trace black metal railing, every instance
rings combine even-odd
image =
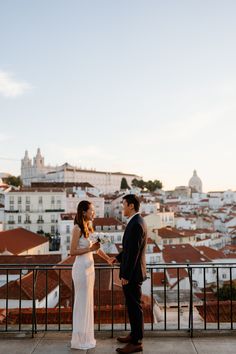
[[[211,263],[197,264],[169,264],[147,264],[148,277],[142,292],[147,295],[143,301],[145,330],[152,331],[187,331],[191,337],[196,330],[234,330],[236,321],[236,264]],[[74,303],[74,290],[71,275],[72,264],[48,265],[34,264],[30,265],[8,264],[0,264],[0,332],[32,331],[32,336],[39,331],[72,331],[72,315]],[[109,330],[113,336],[114,330],[127,330],[129,326],[125,302],[122,296],[122,289],[117,286],[119,265],[111,266],[98,264],[94,267],[96,272],[95,293],[95,327],[98,331]],[[162,277],[162,282],[155,280]]]

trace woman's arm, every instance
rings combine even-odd
[[[81,231],[79,227],[74,227],[72,233],[72,237],[70,249],[70,253],[72,256],[77,255],[75,256],[80,255],[90,252],[96,251],[100,248],[100,244],[101,243],[97,242],[93,244],[89,247],[85,248],[80,248],[78,247],[79,239],[81,235]]]
[[[109,260],[110,262],[110,257],[100,248],[99,248],[96,253],[107,262],[110,263]]]

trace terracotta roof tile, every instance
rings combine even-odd
[[[165,262],[168,263],[200,263],[211,262],[211,260],[207,257],[202,255],[199,250],[189,244],[182,244],[180,245],[165,245],[163,248],[163,257]]]
[[[22,277],[21,282],[21,289],[20,286],[20,279],[8,283],[8,299],[19,299],[20,293],[21,291],[21,296],[22,300],[33,300],[33,272],[30,273]],[[35,292],[35,298],[39,300],[39,301],[43,299],[46,295],[46,271],[37,270],[37,278]],[[55,277],[55,272],[50,270],[48,272],[48,294],[57,287],[58,281]],[[7,286],[6,284],[0,288],[0,298],[5,300],[7,292]]]
[[[215,249],[205,246],[196,246],[196,249],[200,251],[200,252],[204,257],[206,256],[208,258],[212,260],[225,258],[225,256],[223,252],[218,250],[213,250]]]
[[[175,228],[169,227],[166,227],[158,229],[158,236],[162,237],[163,238],[174,238],[183,237],[183,235],[180,230],[179,230]]]
[[[153,285],[156,286],[160,286],[158,287],[164,286],[165,279],[164,272],[153,272],[152,277],[153,275]]]
[[[34,264],[44,265],[51,264],[56,264],[61,261],[61,255],[57,254],[58,255],[53,255],[47,254],[45,255],[23,255],[19,256],[9,255],[11,256],[6,255],[0,256],[0,264],[7,265],[7,264],[28,265],[32,266]],[[8,274],[19,274],[19,270],[16,270],[8,268]],[[6,274],[6,270],[0,269],[0,274]]]
[[[16,229],[5,231],[0,232],[0,252],[4,252],[6,249],[14,255],[16,255],[48,242],[48,239],[43,236],[37,234],[27,230],[23,228],[16,228]]]
[[[124,226],[124,224],[120,221],[112,217],[107,217],[102,218],[94,218],[94,219],[93,223],[94,227],[99,226]]]
[[[210,323],[214,323],[218,322],[218,302],[216,301],[211,301],[206,303],[206,322]],[[219,321],[222,322],[231,322],[231,301],[229,300],[227,301],[220,301],[219,304]],[[236,301],[232,301],[232,321],[236,323]],[[204,305],[196,305],[196,307],[201,317],[204,319],[204,314],[205,316],[204,309]]]

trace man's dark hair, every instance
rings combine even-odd
[[[138,212],[139,210],[140,205],[140,201],[137,195],[133,194],[128,194],[123,197],[123,200],[126,200],[128,205],[133,204],[134,206],[135,211]]]

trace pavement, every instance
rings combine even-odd
[[[33,339],[30,334],[24,333],[12,334],[14,333],[0,333],[0,354],[69,354],[107,354],[116,353],[115,348],[124,346],[117,342],[115,338],[111,338],[110,334],[98,332],[95,335],[97,342],[96,348],[88,350],[76,350],[70,348],[70,343],[71,333],[61,332],[41,332],[36,334]],[[236,335],[234,331],[231,333],[214,333],[195,336],[191,339],[188,334],[176,333],[170,334],[166,333],[162,334],[150,333],[145,334],[143,345],[143,353],[148,354],[194,354],[198,353],[201,354],[221,354],[236,353]],[[116,336],[121,335],[127,335],[127,332],[120,332],[115,334]]]

